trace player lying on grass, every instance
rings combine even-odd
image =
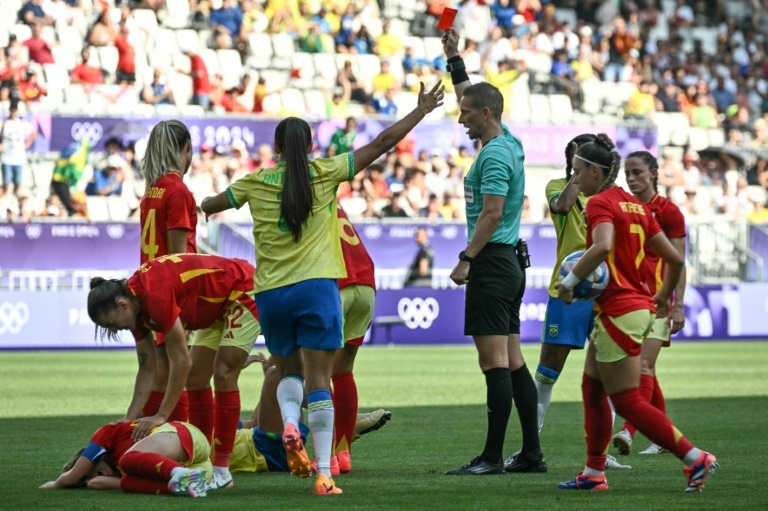
[[[587,251],[573,269],[558,286],[558,298],[567,303],[573,302],[573,288],[606,260],[610,273],[610,280],[605,292],[595,299],[598,313],[586,356],[582,387],[588,457],[583,471],[572,480],[556,485],[561,490],[608,490],[604,471],[606,456],[611,437],[611,414],[608,395],[617,413],[629,421],[641,432],[655,443],[669,450],[685,463],[684,473],[688,476],[686,492],[701,491],[709,474],[717,467],[716,457],[693,446],[671,422],[666,415],[643,398],[639,390],[643,341],[653,325],[655,311],[657,317],[666,317],[670,311],[670,298],[679,281],[684,259],[662,231],[647,207],[614,183],[621,165],[621,157],[608,137],[601,133],[594,143],[583,144],[576,152],[573,164],[579,188],[585,195],[592,196],[586,207],[587,235]],[[649,292],[642,269],[647,247],[668,264],[662,285],[654,296]]]
[[[63,472],[56,480],[45,483],[39,488],[54,489],[81,487],[98,490],[121,489],[127,493],[187,495],[193,497],[205,497],[208,486],[207,482],[211,475],[210,445],[200,430],[190,424],[179,422],[170,422],[152,429],[149,435],[136,442],[133,435],[138,422],[119,422],[104,425],[93,434],[87,447],[79,451],[72,460],[65,465]]]
[[[230,463],[230,471],[235,472],[290,472],[286,451],[282,441],[283,422],[277,397],[277,388],[281,379],[277,368],[271,365],[271,361],[259,354],[249,357],[250,362],[261,361],[265,371],[265,379],[262,386],[260,399],[250,419],[242,421],[243,428],[238,430]],[[383,409],[371,413],[358,416],[352,436],[362,435],[381,428],[390,420],[391,414]],[[306,425],[300,423],[300,433],[304,442],[309,431]],[[350,443],[354,440],[350,437]]]
[[[138,418],[152,388],[154,373],[154,332],[163,334],[170,369],[167,390],[157,414],[140,419],[133,433],[134,440],[142,439],[154,427],[167,421],[185,386],[188,392],[190,423],[194,424],[215,447],[213,488],[230,487],[232,481],[228,466],[240,413],[240,398],[237,384],[238,376],[260,331],[254,299],[254,267],[246,261],[199,254],[174,254],[151,260],[144,264],[127,280],[92,279],[88,301],[88,313],[103,335],[112,336],[119,330],[131,330],[135,340],[140,364],[132,401],[125,419],[131,421]],[[185,330],[193,330],[188,350]],[[210,385],[212,375],[216,394],[215,404]]]

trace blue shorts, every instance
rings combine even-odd
[[[3,185],[7,186],[13,184],[17,187],[21,186],[22,179],[23,165],[14,165],[2,164],[2,173]]]
[[[586,341],[593,328],[595,315],[593,311],[594,301],[578,301],[568,305],[561,300],[550,296],[548,301],[541,340],[542,344],[565,345],[577,349],[583,349]]]
[[[284,445],[282,441],[282,436],[278,434],[265,432],[258,427],[254,427],[252,436],[256,450],[264,456],[267,465],[270,472],[290,472]],[[306,446],[306,440],[309,430],[303,423],[299,423],[299,427],[303,442]]]
[[[334,350],[343,347],[342,309],[337,281],[332,279],[310,279],[295,284],[257,293],[256,299],[260,322],[267,348],[272,355],[289,356],[301,347],[316,350]]]

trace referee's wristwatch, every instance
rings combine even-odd
[[[464,261],[471,264],[474,260],[475,259],[467,255],[465,251],[461,251],[459,254],[459,260]]]

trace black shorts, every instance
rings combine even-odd
[[[129,83],[135,83],[136,79],[135,73],[128,73],[118,69],[116,72],[116,83],[120,83],[124,82]]]
[[[520,334],[520,309],[525,288],[525,273],[519,264],[514,245],[488,243],[474,259],[470,266],[466,292],[464,335],[472,336]]]

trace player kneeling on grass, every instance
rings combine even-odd
[[[575,154],[573,165],[579,188],[586,196],[592,196],[586,207],[587,235],[587,252],[558,286],[558,298],[569,304],[574,299],[573,288],[606,260],[610,273],[610,281],[605,291],[595,300],[599,310],[587,352],[582,384],[588,457],[583,471],[572,480],[556,485],[561,490],[608,490],[604,472],[606,457],[611,436],[611,415],[608,396],[619,414],[655,443],[669,450],[685,463],[684,472],[687,476],[687,492],[701,491],[709,474],[717,467],[716,457],[693,446],[662,412],[644,399],[639,389],[641,373],[641,354],[643,342],[653,325],[655,311],[657,317],[666,317],[670,311],[670,298],[679,281],[684,259],[662,231],[647,206],[613,183],[621,167],[621,156],[606,135],[600,134],[594,142],[581,145]],[[654,297],[650,294],[642,268],[647,246],[668,265],[661,286]]]
[[[168,386],[162,403],[156,415],[139,420],[132,436],[139,441],[155,427],[167,421],[186,385],[188,391],[189,407],[189,422],[196,426],[215,448],[212,489],[232,486],[232,479],[228,466],[240,413],[240,398],[237,383],[240,372],[260,331],[254,299],[254,267],[246,261],[199,254],[174,254],[151,260],[144,264],[127,280],[92,279],[88,301],[88,314],[103,332],[111,336],[119,330],[130,329],[135,339],[140,367],[126,421],[137,420],[152,388],[155,349],[152,331],[163,334],[169,361]],[[185,330],[194,330],[188,351]],[[215,401],[210,386],[212,375],[214,379]]]
[[[137,442],[132,437],[138,422],[120,422],[104,425],[95,432],[86,448],[79,451],[72,460],[65,465],[63,473],[55,480],[44,484],[39,488],[54,489],[81,487],[98,490],[121,489],[127,493],[162,494],[184,495],[194,497],[205,497],[208,487],[208,481],[211,475],[210,445],[200,430],[190,424],[179,422],[170,422],[152,429],[148,436]]]

